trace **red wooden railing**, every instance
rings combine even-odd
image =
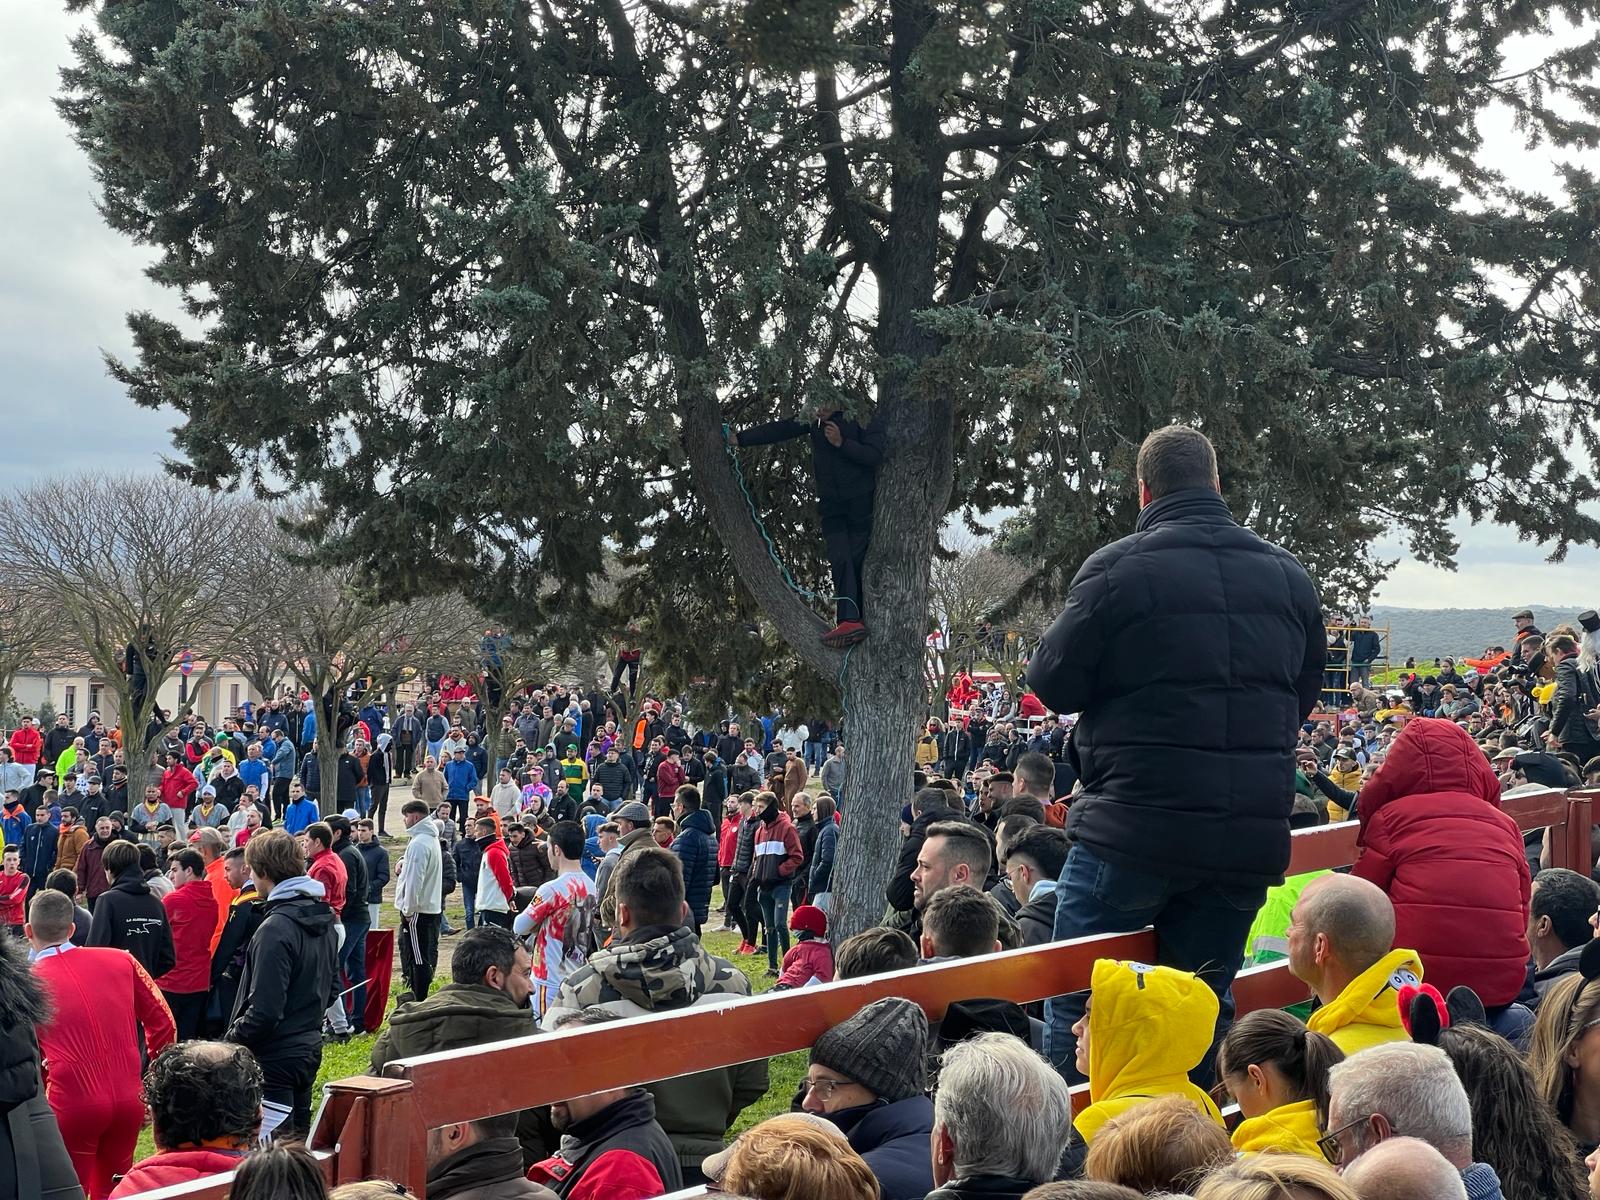
[[[329,1083],[310,1141],[331,1185],[370,1177],[391,1179],[421,1197],[425,1181],[425,1130],[568,1099],[577,1080],[588,1092],[635,1085],[743,1061],[808,1049],[819,1035],[872,1001],[888,996],[910,998],[936,1019],[957,999],[996,998],[1026,1003],[1088,987],[1093,962],[1100,958],[1151,960],[1157,955],[1153,931],[1147,929],[1031,948],[702,1007],[397,1061],[379,1078],[360,1076]],[[1592,805],[1600,790],[1546,791],[1505,798],[1502,808],[1525,830],[1550,827],[1553,864],[1589,873]],[[1357,825],[1351,822],[1294,834],[1290,874],[1347,865],[1355,858]],[[1238,1013],[1307,1000],[1308,989],[1278,963],[1243,971],[1233,985]],[[231,1176],[221,1176],[142,1194],[149,1200],[224,1200]],[[1087,1100],[1080,1089],[1074,1107]]]

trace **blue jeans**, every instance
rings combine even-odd
[[[371,812],[372,790],[369,786],[357,787],[356,802],[356,809],[363,818]]]
[[[793,884],[791,879],[771,886],[762,885],[757,888],[758,901],[763,920],[767,928],[766,945],[770,969],[777,971],[779,964],[779,942],[781,938],[782,950],[785,955],[790,948],[790,935],[788,925],[788,908]]]
[[[462,892],[465,914],[465,922],[464,927],[469,930],[474,928],[475,908],[475,895],[476,887],[475,883],[471,886],[463,887]]]
[[[341,989],[359,984],[345,1001],[346,1008],[351,1014],[351,1025],[358,1030],[364,1029],[366,1005],[366,981],[365,954],[366,936],[369,928],[367,924],[354,925],[346,923],[345,928],[345,940],[339,955],[339,964],[344,976]]]
[[[1053,937],[1058,941],[1105,933],[1132,932],[1153,924],[1157,937],[1157,963],[1197,973],[1218,993],[1221,1002],[1216,1035],[1218,1039],[1231,1023],[1234,1008],[1230,984],[1242,965],[1247,934],[1266,895],[1265,887],[1243,887],[1178,879],[1106,862],[1081,844],[1073,844],[1059,879]],[[1075,1067],[1076,1042],[1070,1030],[1085,1012],[1088,991],[1056,997],[1046,1001],[1045,1052],[1068,1083],[1085,1082]],[[1208,1086],[1214,1068],[1210,1051],[1190,1077]]]

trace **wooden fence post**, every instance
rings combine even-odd
[[[313,1127],[310,1149],[334,1151],[333,1185],[379,1177],[404,1186],[416,1197],[424,1197],[426,1169],[426,1134],[410,1080],[357,1076],[328,1083],[326,1098]]]

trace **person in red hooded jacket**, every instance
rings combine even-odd
[[[1351,873],[1383,888],[1395,908],[1395,945],[1413,948],[1423,960],[1427,982],[1446,995],[1459,984],[1473,988],[1493,1017],[1513,1002],[1523,986],[1529,954],[1527,935],[1531,882],[1518,824],[1500,811],[1501,787],[1487,757],[1464,729],[1445,719],[1417,718],[1409,721],[1358,798],[1359,854]]]

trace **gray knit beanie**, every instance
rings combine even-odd
[[[926,1092],[927,1019],[921,1007],[901,998],[885,998],[861,1009],[856,1014],[823,1034],[811,1049],[810,1062],[827,1067],[861,1085],[886,1102],[896,1102]]]

